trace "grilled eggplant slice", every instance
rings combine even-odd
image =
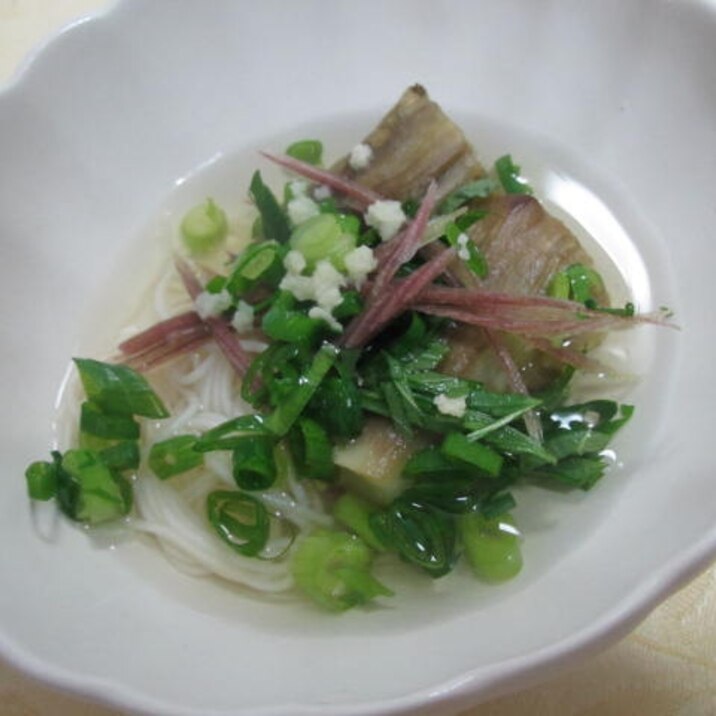
[[[401,200],[421,198],[431,178],[437,180],[440,199],[467,182],[483,177],[486,173],[461,129],[428,96],[423,86],[415,85],[406,90],[398,102],[364,140],[373,150],[373,158],[366,168],[357,171],[351,168],[347,157],[336,163],[334,170],[388,198]],[[529,295],[543,294],[555,273],[575,263],[591,266],[593,262],[572,233],[563,223],[551,216],[537,200],[530,195],[498,194],[484,200],[475,200],[471,207],[487,210],[487,216],[470,227],[469,235],[486,257],[489,273],[485,280],[479,280],[458,260],[451,267],[451,276],[464,285],[477,285],[490,290]],[[482,328],[460,325],[447,331],[451,349],[441,368],[459,376],[483,381],[493,389],[508,389],[509,385],[499,359],[494,354]],[[554,378],[561,366],[517,337],[504,335],[504,341],[530,390],[538,389]],[[573,349],[593,348],[600,341],[600,336],[590,336],[570,344]],[[609,306],[609,296],[605,293],[594,298],[603,306]]]
[[[558,272],[575,263],[591,266],[593,262],[570,230],[561,222],[549,214],[534,197],[526,195],[498,195],[478,203],[488,214],[470,228],[469,237],[481,249],[489,268],[488,276],[481,282],[458,260],[451,267],[452,273],[465,285],[477,285],[489,290],[515,294],[532,295],[544,294],[551,279]],[[466,378],[483,381],[495,389],[507,389],[506,380],[500,374],[499,362],[490,350],[483,329],[461,324],[447,331],[451,349],[442,366],[445,371]],[[510,353],[521,371],[526,385],[531,390],[540,389],[557,376],[561,366],[515,336],[504,336]],[[571,342],[571,348],[579,350],[591,349],[600,342],[602,336],[590,335]],[[600,305],[609,306],[609,296],[605,292],[594,297]]]
[[[363,141],[373,149],[373,158],[365,169],[353,170],[346,156],[333,167],[334,171],[375,191],[385,197],[402,201],[422,198],[430,179],[436,179],[439,200],[464,183],[485,176],[485,171],[477,159],[472,147],[460,129],[429,96],[423,87],[416,84],[405,91],[398,102]]]

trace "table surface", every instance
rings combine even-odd
[[[650,716],[716,716],[716,570],[715,566],[655,610],[629,637],[581,666],[537,687],[493,701],[465,712],[462,716],[623,716],[634,714]],[[0,0],[0,84],[9,79],[31,50],[53,32],[72,20],[109,5],[109,0]],[[120,716],[121,711],[92,703],[47,687],[21,674],[8,664],[0,662],[0,713],[4,716]]]

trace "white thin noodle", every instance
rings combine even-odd
[[[285,529],[273,529],[265,553],[269,555],[280,554],[281,558],[269,560],[246,557],[234,551],[215,534],[204,514],[206,496],[215,489],[235,489],[228,451],[205,453],[204,467],[162,482],[142,464],[135,483],[135,503],[138,516],[130,522],[132,528],[155,537],[166,555],[178,569],[195,576],[212,575],[264,592],[281,592],[292,588],[293,580],[288,566],[287,533]],[[170,419],[154,422],[146,421],[142,433],[142,454],[146,455],[154,442],[181,434],[198,434],[227,420],[252,411],[239,396],[239,383],[233,370],[215,345],[208,345],[192,355],[179,358],[152,373],[149,379],[165,401],[171,414]],[[300,482],[295,475],[289,475],[283,484],[256,495],[271,513],[292,524],[299,532],[331,524],[331,518],[325,511],[319,494],[309,484]],[[173,315],[173,308],[183,306],[175,275],[167,274],[159,282],[156,289],[155,306],[158,319]]]

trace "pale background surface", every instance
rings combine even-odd
[[[716,716],[716,570],[715,566],[656,610],[632,635],[599,656],[570,672],[537,687],[464,712],[466,716]],[[11,77],[31,49],[67,22],[108,5],[108,0],[0,0],[0,85]],[[22,675],[8,665],[0,662],[0,716],[120,716],[120,711],[88,703],[75,697],[56,692]]]

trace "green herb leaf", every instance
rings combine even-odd
[[[493,518],[503,515],[516,507],[516,501],[512,494],[508,491],[500,490],[489,495],[482,500],[479,507],[480,514],[487,518]]]
[[[477,480],[453,479],[444,479],[433,482],[422,482],[409,488],[400,497],[410,502],[426,505],[451,514],[463,514],[474,510],[479,503],[482,496],[486,491],[485,487]]]
[[[410,477],[428,477],[449,479],[454,478],[470,478],[476,473],[462,461],[457,461],[448,457],[437,447],[432,446],[413,454],[404,467],[403,474]]]
[[[439,205],[437,211],[438,214],[447,214],[457,210],[465,204],[476,198],[485,198],[495,191],[496,187],[495,182],[491,179],[486,177],[468,183],[461,186],[446,197]]]
[[[604,458],[597,454],[589,454],[584,456],[572,455],[562,459],[555,465],[542,466],[533,472],[534,476],[545,478],[554,479],[572,488],[578,488],[586,491],[592,488],[604,474],[607,464]]]

